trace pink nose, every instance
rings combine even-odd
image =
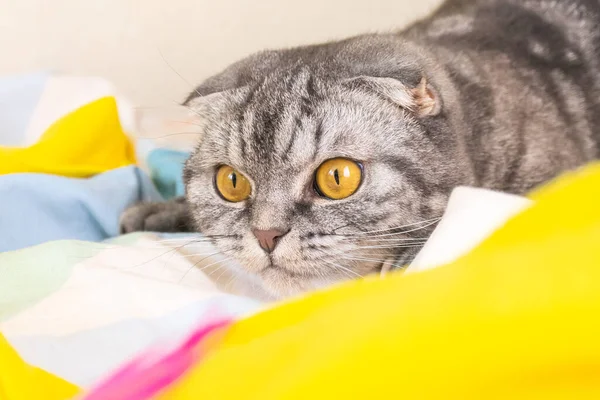
[[[289,232],[275,229],[265,230],[261,230],[255,229],[252,231],[259,243],[260,247],[268,253],[271,253],[275,248],[279,239]]]

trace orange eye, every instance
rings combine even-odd
[[[245,176],[230,166],[224,165],[217,170],[215,178],[215,185],[220,195],[226,200],[232,202],[240,202],[248,199],[251,193],[251,187],[250,183]]]
[[[362,181],[362,169],[359,163],[345,158],[335,158],[326,161],[320,165],[315,174],[315,183],[317,190],[321,195],[330,199],[337,200],[343,199],[349,197],[357,191]]]

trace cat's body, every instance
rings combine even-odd
[[[464,117],[463,135],[473,167],[476,185],[516,193],[523,193],[561,172],[597,157],[600,135],[600,2],[593,0],[481,0],[475,1],[455,0],[448,2],[438,13],[407,30],[405,36],[430,52],[442,68],[459,96],[454,100]]]
[[[433,226],[425,221],[441,216],[451,189],[462,184],[521,194],[561,173],[597,158],[600,140],[600,1],[588,0],[449,0],[435,13],[398,34],[362,36],[335,43],[260,53],[237,63],[201,85],[185,103],[202,117],[201,141],[186,166],[187,201],[137,206],[123,215],[123,230],[198,230],[212,238],[219,249],[237,259],[248,271],[257,274],[274,293],[285,294],[410,261]],[[348,198],[331,201],[313,189],[315,172],[324,161],[339,157],[358,161],[363,172],[360,188]],[[221,165],[230,165],[248,178],[253,191],[250,197],[239,203],[226,202],[215,189],[215,173]],[[277,246],[267,250],[257,232],[276,232]]]

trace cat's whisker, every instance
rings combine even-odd
[[[214,280],[218,283],[226,272],[230,272],[230,273],[234,274],[235,272],[233,268],[230,268],[230,265],[226,263],[222,263],[224,264],[222,265],[214,271],[212,272],[214,273],[218,273],[216,272],[222,269],[223,269],[223,272]],[[234,257],[229,257],[228,260],[230,261],[234,259]]]
[[[150,239],[160,243],[170,243],[174,242],[191,241],[195,241],[205,239],[202,237],[193,237],[188,236],[188,237],[171,238],[165,239]]]
[[[189,253],[182,253],[183,256],[188,257],[198,257],[198,256],[214,254],[216,250],[214,248],[206,251]],[[225,251],[229,251],[234,250],[234,248],[230,249]]]
[[[411,248],[418,248],[424,246],[424,241],[423,243],[419,243],[407,245],[398,245],[388,246],[384,245],[364,246],[357,246],[354,250],[373,249],[390,249]]]
[[[132,267],[129,269],[138,268],[158,259],[168,254],[179,251],[180,250],[191,242],[191,241],[186,244],[176,247],[174,247],[162,254],[154,257],[138,265]]]
[[[163,135],[157,136],[146,136],[145,138],[154,140],[166,138],[175,136],[184,135],[195,135],[197,136],[201,134],[202,133],[196,132],[174,132],[176,133],[171,133]]]
[[[168,120],[169,122],[178,123],[195,126],[201,127],[202,125],[196,123],[192,121],[176,120]]]
[[[227,292],[227,290],[231,291],[234,287],[231,286],[237,281],[235,280],[239,279],[242,274],[237,271],[237,270],[233,268],[231,269],[230,270],[231,274],[231,278],[229,279],[227,283],[223,284],[222,286]],[[250,283],[253,290],[255,290],[256,286],[256,284],[255,280],[251,280]]]
[[[112,250],[123,250],[123,248],[134,249],[167,250],[173,249],[172,247],[158,244],[147,245],[143,244],[125,244],[127,245],[116,243],[84,242],[85,247],[94,249],[99,250],[107,251]]]
[[[327,278],[327,276],[323,270],[319,269],[317,265],[311,263],[310,266],[311,272],[321,278]]]
[[[384,262],[384,261],[389,259],[395,255],[388,253],[366,253],[364,254],[352,254],[348,255],[348,257],[352,257],[356,256],[365,258],[369,258],[375,260],[379,262]]]
[[[159,47],[157,45],[157,50],[164,63],[184,82],[191,87],[193,91],[200,97],[202,97],[201,93],[198,90],[196,86],[192,85],[190,81],[188,80],[171,65],[167,60]]]
[[[351,278],[351,279],[355,277],[359,278],[363,278],[364,276],[348,268],[343,266],[336,263],[330,262],[326,260],[321,260],[325,263],[329,265],[334,267],[337,270],[343,273],[350,273],[351,275],[344,274],[348,277]]]
[[[155,251],[162,250],[165,252],[160,255],[156,256],[157,259],[168,253],[177,253],[181,255],[185,254],[183,249],[187,246],[192,246],[195,244],[184,244],[176,246],[162,245],[157,245],[153,246],[149,245],[123,245],[107,246],[89,247],[92,248],[108,252],[111,251],[123,251],[125,248],[129,251]],[[196,246],[202,246],[202,244],[196,244]],[[153,261],[153,259],[149,259],[148,261]]]
[[[180,103],[175,106],[167,106],[163,105],[149,106],[136,106],[132,108],[135,110],[145,110],[164,109],[177,109],[181,107]]]
[[[226,257],[228,258],[221,259],[206,265],[199,268],[195,264],[186,271],[180,280],[179,283],[181,283],[190,272],[194,269],[205,272],[209,277],[211,276],[211,272],[206,272],[205,270],[210,267],[214,265],[220,263],[224,263],[218,269],[212,272],[213,273],[214,273],[220,269],[223,268],[225,262],[229,260],[233,259],[233,257]]]
[[[162,239],[155,239],[151,238],[147,239],[152,243],[142,243],[126,244],[103,242],[85,243],[86,247],[91,247],[101,250],[121,250],[125,247],[129,249],[147,249],[151,250],[156,249],[172,250],[174,248],[169,244],[178,244],[184,242],[183,246],[176,247],[177,250],[187,246],[196,244],[200,245],[212,243],[210,238],[194,238],[186,237],[184,238]],[[225,238],[228,236],[224,236],[220,238]],[[218,236],[214,239],[220,239]]]
[[[387,238],[385,237],[381,239],[377,239],[377,236],[374,236],[374,238],[369,237],[351,238],[342,238],[341,240],[351,241],[355,241],[360,240],[360,241],[371,240],[392,241],[396,241],[400,240],[404,241],[419,240],[428,240],[428,237],[409,237]]]
[[[339,259],[347,260],[352,261],[361,261],[374,262],[381,263],[385,260],[379,258],[359,257],[339,257]]]
[[[223,253],[225,253],[231,251],[232,251],[236,248],[230,248],[232,249],[228,249],[210,253],[206,255],[202,254],[204,257],[193,264],[184,275],[184,278],[192,269],[196,268],[200,270],[203,270],[212,265],[221,261],[222,260],[218,260],[213,263],[206,266],[203,266],[199,268],[197,266],[203,261],[211,257],[219,255],[227,255]],[[198,257],[200,255],[187,255],[191,257],[194,256]],[[231,258],[233,257],[228,257]]]
[[[232,284],[238,277],[235,271],[232,270],[232,275],[228,282],[222,286],[226,287],[225,288],[231,289],[231,286]]]
[[[349,255],[352,256],[358,252],[362,252],[369,256],[380,256],[384,258],[390,257],[394,253],[393,250],[398,249],[418,249],[422,247],[422,244],[409,244],[411,245],[379,246],[353,246],[352,248],[348,248],[341,251],[326,252],[322,251],[321,254],[326,257],[341,257]],[[376,251],[380,249],[385,250],[387,249],[391,251]]]
[[[359,239],[341,239],[346,242],[356,243],[373,242],[396,243],[404,243],[425,242],[429,239],[425,238],[388,238],[378,239],[376,238],[372,239],[364,238]]]
[[[369,235],[375,233],[379,233],[398,230],[430,222],[432,220],[423,220],[425,221],[420,221],[403,225],[387,228],[368,231],[361,230],[354,234],[334,234],[338,236],[342,236]],[[352,224],[348,224],[341,227],[334,229],[333,232],[335,232],[345,227],[352,226]]]
[[[226,263],[224,263],[218,268],[223,270],[219,276],[220,277],[217,277],[215,281],[218,282],[219,282],[224,274],[229,271],[230,272],[232,271]],[[215,272],[216,274],[216,271]]]
[[[203,117],[201,113],[200,113],[196,110],[190,107],[191,106],[183,105],[187,110],[191,112],[197,116],[202,118]]]
[[[426,227],[436,223],[440,221],[442,217],[434,218],[413,223],[403,225],[389,228],[369,231],[362,231],[358,233],[354,234],[347,234],[349,235],[339,234],[335,233],[334,235],[339,236],[350,236],[348,237],[357,236],[366,236],[370,235],[374,233],[380,233],[384,232],[393,231],[409,228],[419,225],[426,224],[424,227]],[[335,228],[334,232],[338,230],[344,228],[342,227],[340,228]],[[396,233],[402,233],[401,231]]]
[[[204,252],[206,253],[199,253],[187,254],[183,254],[181,255],[182,257],[187,259],[196,257],[200,257],[204,256],[205,257],[209,257],[216,254],[214,252],[212,253],[208,253]],[[228,251],[233,251],[234,249],[230,250],[225,250]]]
[[[371,262],[379,264],[385,262],[385,259],[373,258],[375,259],[367,258],[345,257],[341,257],[341,259],[343,259],[351,261],[362,261]],[[395,268],[402,268],[402,264],[393,263],[389,263],[387,264]]]
[[[186,273],[187,275],[191,269],[196,268],[197,265],[203,261],[213,256],[215,256],[221,254],[226,255],[223,253],[228,252],[234,250],[232,249],[234,248],[215,252],[214,251],[210,253],[204,253],[184,254],[180,254],[183,258],[204,256],[202,259],[193,264],[190,268]],[[201,267],[203,268],[198,268],[201,270],[205,268],[206,267]]]
[[[322,252],[326,259],[327,258],[343,259],[353,261],[359,261],[381,263],[393,256],[395,256],[393,250],[400,248],[404,249],[419,248],[422,246],[404,246],[384,247],[368,246],[363,248],[355,247],[352,249],[330,253]],[[391,251],[376,251],[379,249],[388,249]],[[395,263],[393,266],[398,267]]]
[[[369,238],[373,238],[386,237],[392,236],[403,235],[417,231],[427,228],[439,222],[439,219],[437,219],[430,222],[425,225],[419,227],[404,231],[398,231],[400,232],[381,234],[373,235],[369,235]],[[358,235],[350,236],[347,237],[359,238],[365,236],[361,234]]]
[[[228,282],[222,285],[225,288],[231,290],[232,288],[232,283],[234,283],[236,279],[238,279],[244,273],[240,272],[239,268],[230,268],[229,270],[231,273],[231,277],[228,281]],[[249,270],[255,270],[257,260],[252,260],[249,262],[245,263]],[[250,283],[253,289],[256,287],[256,282],[253,278],[249,283]]]
[[[235,249],[235,247],[233,247],[225,250],[221,250],[214,252],[213,252],[204,256],[204,253],[203,255],[204,257],[196,262],[194,265],[195,266],[197,265],[206,259],[211,257],[214,256],[225,253],[226,252],[234,251]],[[189,255],[192,256],[194,255]]]
[[[159,239],[155,241],[160,242],[174,242],[190,240],[199,241],[205,242],[214,239],[230,238],[234,238],[238,236],[234,235],[211,235],[207,236],[207,235],[197,235],[193,236],[189,236],[177,238]]]
[[[232,259],[230,258],[225,258],[227,259],[220,260],[217,262],[211,263],[206,266],[197,268],[196,269],[203,272],[214,282],[216,282],[217,281],[213,279],[213,275],[222,269],[224,266],[223,264],[219,265],[215,270],[209,271],[207,269],[222,261],[226,262]]]
[[[216,269],[207,273],[211,279],[218,285],[222,287],[227,287],[233,280],[236,276],[235,268],[230,268],[231,266],[228,261],[236,261],[234,256],[224,259],[222,264]],[[223,276],[227,272],[232,273],[232,277],[227,284],[221,284],[220,281]],[[222,270],[221,274],[215,279],[213,276],[215,274]],[[253,264],[248,264],[251,265]]]

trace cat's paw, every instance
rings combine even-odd
[[[120,230],[122,234],[141,231],[164,232],[190,232],[191,226],[187,204],[180,199],[166,202],[148,203],[139,203],[125,210],[120,219]]]

